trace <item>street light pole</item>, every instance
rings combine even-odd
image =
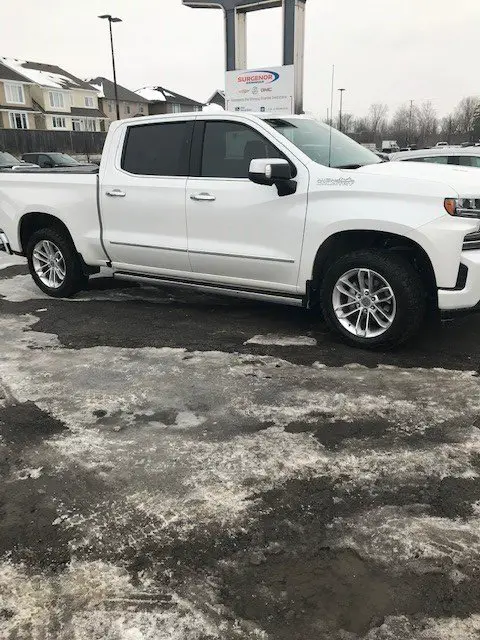
[[[347,89],[341,88],[339,89],[340,95],[340,99],[339,118],[339,131],[342,132],[342,117],[343,97],[343,92]]]
[[[408,135],[407,146],[410,146],[411,142],[412,126],[412,122],[413,108],[414,100],[410,100],[409,122],[408,129]]]
[[[118,89],[116,75],[115,57],[114,50],[113,38],[112,25],[113,22],[123,22],[119,17],[113,17],[109,14],[104,14],[106,15],[97,16],[101,19],[107,19],[109,23],[109,28],[111,48],[112,62],[113,72],[114,86],[116,109],[117,120],[120,120],[120,113],[118,95]]]

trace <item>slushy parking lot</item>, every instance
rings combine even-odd
[[[9,640],[211,640],[215,639],[322,640],[470,640],[480,635],[480,316],[474,315],[427,328],[415,341],[392,353],[363,352],[337,342],[312,312],[177,290],[116,284],[105,276],[92,279],[88,290],[67,301],[48,298],[35,287],[22,260],[0,257],[0,637]]]

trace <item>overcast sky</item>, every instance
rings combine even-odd
[[[372,102],[386,102],[393,112],[402,102],[432,100],[440,116],[449,112],[463,96],[480,94],[479,52],[480,0],[307,0],[305,71],[305,109],[323,118],[330,103],[331,64],[336,66],[335,88],[345,87],[344,110],[364,115]],[[118,82],[132,89],[150,85],[161,85],[188,96],[204,101],[218,87],[224,87],[224,53],[223,16],[221,10],[200,10],[183,7],[180,0],[24,0],[20,2],[2,2],[0,26],[0,55],[56,64],[83,78],[101,75],[111,78],[111,65],[106,21],[98,20],[97,15],[108,12],[121,17],[124,22],[115,26]],[[281,9],[274,9],[249,14],[248,40],[250,68],[281,64]],[[338,94],[335,94],[335,113],[338,109]]]

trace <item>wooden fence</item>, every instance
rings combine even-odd
[[[38,130],[0,129],[0,151],[6,151],[18,156],[30,152],[61,152],[78,155],[101,155],[106,136],[105,132],[56,131]]]

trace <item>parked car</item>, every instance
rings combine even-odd
[[[42,168],[69,167],[76,167],[82,165],[90,165],[91,163],[80,162],[71,156],[65,153],[53,152],[38,152],[34,153],[27,153],[22,155],[22,160],[26,162],[34,163]]]
[[[19,168],[32,167],[38,167],[38,165],[30,162],[26,162],[22,160],[18,160],[16,157],[9,153],[4,151],[0,151],[0,170],[5,169],[11,170],[15,170]]]
[[[413,151],[396,153],[391,156],[391,161],[398,161],[421,162],[453,165],[480,168],[480,147],[442,147],[444,146],[430,149],[424,149]]]
[[[386,140],[382,141],[382,152],[388,154],[394,153],[400,151],[400,148],[396,140]]]
[[[439,141],[441,142],[437,142],[435,146],[438,148],[442,147],[446,147],[450,146],[448,142],[444,141]]]
[[[241,297],[321,309],[328,324],[344,341],[359,347],[386,348],[404,341],[419,331],[428,307],[449,312],[480,308],[480,183],[475,169],[384,161],[345,135],[305,116],[279,116],[224,112],[175,114],[117,121],[110,125],[98,174],[45,169],[0,173],[0,244],[5,251],[27,256],[31,275],[40,289],[53,297],[68,297],[86,286],[89,275],[108,265],[117,279],[182,286]]]

